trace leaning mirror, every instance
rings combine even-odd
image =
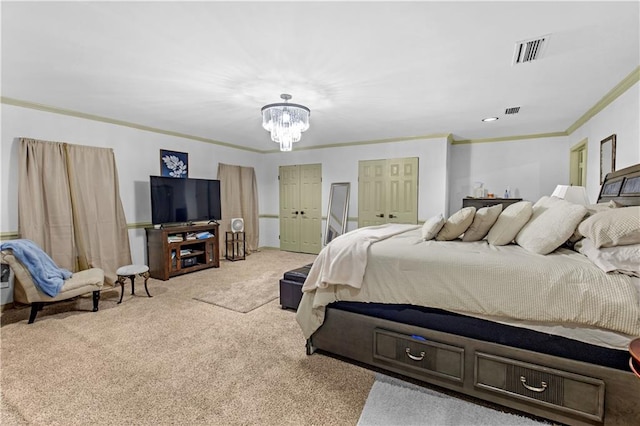
[[[332,183],[330,189],[329,202],[328,206],[324,245],[328,244],[332,240],[346,232],[350,187],[350,183]]]
[[[607,174],[611,172],[615,171],[615,163],[616,141],[616,135],[614,134],[601,141],[600,152],[600,183],[602,184]]]

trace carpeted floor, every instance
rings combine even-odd
[[[147,298],[142,285],[138,283],[136,296],[131,296],[127,284],[123,303],[117,306],[119,290],[103,291],[99,312],[91,312],[91,298],[47,306],[38,315],[35,324],[27,325],[29,308],[9,309],[1,314],[1,424],[6,425],[22,424],[37,425],[115,424],[158,425],[172,424],[245,425],[356,425],[374,378],[374,372],[319,354],[306,356],[304,339],[295,320],[293,311],[281,309],[276,299],[247,313],[242,313],[193,299],[215,290],[233,290],[232,285],[271,272],[280,277],[285,271],[310,263],[315,256],[266,249],[237,262],[221,261],[221,268],[196,272],[164,281],[150,279],[149,289],[153,297]],[[249,297],[250,290],[243,286],[237,289]]]
[[[102,292],[99,311],[93,314],[91,297],[46,306],[39,314],[34,324],[28,325],[29,307],[9,309],[0,315],[0,391],[0,424],[7,425],[351,425],[357,425],[375,379],[373,371],[320,354],[306,356],[304,340],[292,310],[282,310],[276,298],[279,278],[284,272],[311,263],[316,256],[265,249],[237,262],[222,260],[220,268],[201,271],[163,281],[150,279],[148,285],[152,298],[147,297],[142,283],[137,280],[137,295],[132,296],[127,281],[123,302],[118,306],[119,289],[107,289]],[[389,397],[378,401],[369,400],[366,405],[386,413],[394,408]]]

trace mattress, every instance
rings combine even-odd
[[[297,314],[297,319],[307,338],[322,324],[325,307],[333,302],[344,301],[415,305],[440,309],[468,316],[515,324],[525,328],[546,327],[559,335],[567,332],[573,339],[573,330],[579,330],[580,340],[591,340],[590,334],[595,336],[591,343],[620,349],[628,340],[628,336],[640,335],[640,286],[637,278],[614,274],[605,274],[584,256],[571,250],[561,249],[545,256],[530,253],[516,245],[494,247],[483,241],[470,243],[462,242],[421,241],[419,229],[413,229],[377,242],[369,247],[366,267],[360,288],[338,283],[325,283],[320,287],[305,292]]]

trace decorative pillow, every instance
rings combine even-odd
[[[531,217],[532,213],[532,203],[529,201],[522,201],[512,204],[505,208],[499,216],[496,222],[492,227],[487,236],[488,243],[495,246],[499,246],[508,244],[512,242],[518,233]]]
[[[595,214],[583,221],[578,227],[578,231],[586,238],[591,239],[596,248],[605,247],[611,247],[634,244],[640,244],[640,206],[632,206],[606,210]]]
[[[597,266],[606,273],[619,273],[632,276],[640,277],[640,244],[635,244],[622,246],[603,248],[596,248],[593,242],[589,238],[585,238],[577,243],[575,247],[577,251],[585,255]]]
[[[444,218],[442,214],[433,217],[424,222],[422,229],[422,236],[423,240],[427,241],[433,239],[438,233],[444,225],[446,220]]]
[[[498,204],[493,206],[481,208],[476,211],[473,221],[469,228],[465,232],[463,236],[462,241],[466,242],[479,241],[483,239],[488,233],[491,228],[498,218],[503,209],[502,204]]]
[[[476,209],[475,207],[467,207],[460,210],[449,217],[442,228],[438,233],[435,240],[442,241],[447,241],[455,239],[464,233],[469,227],[473,221]]]
[[[587,213],[584,219],[588,218],[592,215],[602,211],[608,211],[609,209],[621,207],[622,205],[612,200],[611,201],[604,203],[591,204],[586,206],[587,210]],[[569,239],[569,243],[575,243],[585,237],[579,232],[577,227],[573,234]]]
[[[516,237],[516,243],[528,251],[543,255],[550,253],[559,247],[569,239],[587,212],[587,208],[581,205],[575,204],[552,196],[541,205],[534,205],[532,215],[530,219],[519,232]]]

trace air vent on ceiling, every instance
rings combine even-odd
[[[512,107],[505,109],[505,115],[513,114],[517,114],[519,112],[520,108],[521,107]]]
[[[538,37],[538,38],[522,41],[516,43],[513,61],[513,65],[534,61],[540,58],[549,40],[549,35]]]

